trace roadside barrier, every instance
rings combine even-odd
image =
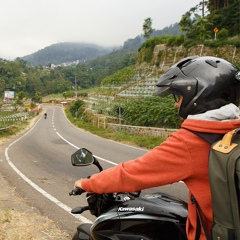
[[[28,113],[24,112],[21,112],[23,113],[19,113],[5,116],[0,116],[0,126],[2,126],[2,128],[0,128],[0,132],[8,131],[12,126],[13,128],[14,122],[20,121],[24,121],[27,120],[28,116]],[[3,126],[8,125],[5,123],[11,124],[5,127]]]
[[[13,125],[9,125],[11,126],[8,126],[4,128],[0,128],[0,132],[3,132],[7,131],[13,127]]]
[[[22,121],[27,120],[27,115],[29,114],[25,113],[18,113],[16,114],[5,116],[0,117],[0,122],[11,121]]]

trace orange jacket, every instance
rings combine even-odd
[[[209,233],[212,223],[212,217],[211,198],[208,174],[208,155],[210,148],[210,144],[186,129],[194,131],[223,134],[235,128],[240,127],[240,120],[222,121],[213,121],[186,119],[182,125],[183,128],[174,133],[164,142],[143,156],[136,159],[121,163],[119,165],[94,175],[90,179],[82,181],[82,187],[85,191],[90,192],[102,193],[135,191],[169,184],[180,181],[183,181],[189,189],[189,197],[193,194],[199,204],[204,216]],[[195,238],[196,222],[196,208],[189,198],[188,210],[189,212],[186,231],[187,231],[188,239],[192,240]],[[200,240],[206,239],[202,228]]]

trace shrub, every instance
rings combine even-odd
[[[85,104],[84,101],[80,100],[75,100],[77,101],[74,101],[72,105],[71,105],[69,110],[71,113],[73,117],[77,117],[76,115],[80,114],[79,113],[79,111],[84,104]]]
[[[174,128],[179,127],[179,116],[177,111],[174,106],[174,102],[172,96],[166,98],[162,98],[155,96],[154,97],[142,99],[136,99],[133,101],[127,103],[123,103],[121,106],[124,111],[122,117],[126,122],[129,125],[142,126],[157,127]],[[116,112],[114,109],[112,114],[116,116]]]
[[[223,28],[224,29],[221,29],[217,35],[217,38],[220,39],[227,39],[229,35],[229,33],[227,29]]]

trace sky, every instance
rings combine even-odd
[[[142,28],[145,18],[152,18],[152,29],[160,30],[165,27],[180,21],[182,15],[200,2],[199,0],[1,0],[0,11],[0,58],[11,60],[31,54],[46,47],[56,43],[67,42],[72,42],[93,43],[105,47],[122,46],[126,40],[131,39],[143,33]]]

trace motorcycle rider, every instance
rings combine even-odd
[[[190,240],[198,239],[202,240],[206,238],[202,227],[200,236],[196,237],[197,220],[196,205],[191,203],[191,196],[193,195],[199,204],[209,234],[213,220],[211,202],[211,197],[208,174],[208,155],[210,148],[210,144],[192,132],[213,133],[215,137],[218,134],[224,134],[229,131],[240,127],[240,111],[238,107],[239,100],[240,74],[236,66],[221,58],[207,56],[203,57],[195,56],[183,59],[173,66],[161,76],[157,84],[157,95],[164,97],[172,93],[180,116],[183,120],[181,129],[170,135],[167,140],[144,155],[136,159],[124,162],[112,168],[103,171],[97,174],[92,175],[90,179],[81,179],[76,181],[74,187],[79,187],[88,192],[102,193],[138,191],[143,189],[165,185],[180,181],[184,182],[189,190],[188,209],[189,213],[186,228],[187,235]]]

